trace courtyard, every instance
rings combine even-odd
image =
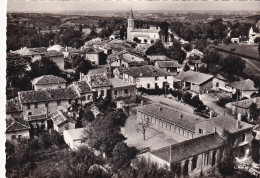
[[[134,146],[138,149],[149,147],[151,149],[156,149],[170,145],[177,143],[178,141],[173,139],[172,137],[165,134],[161,132],[155,130],[151,128],[147,128],[146,133],[146,137],[145,141],[143,138],[143,134],[142,133],[137,131],[137,127],[138,123],[136,117],[136,115],[133,115],[129,116],[126,122],[125,126],[121,131],[123,135],[127,138],[125,142],[126,142],[128,146]]]

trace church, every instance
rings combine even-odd
[[[149,29],[139,29],[135,28],[135,22],[134,24],[135,19],[134,18],[132,9],[131,9],[129,18],[128,19],[127,37],[127,40],[130,41],[134,41],[135,37],[136,38],[140,40],[140,43],[150,43],[150,44],[154,42],[159,39],[160,39],[160,35],[159,34],[160,30],[159,26],[158,28],[154,27],[150,27]]]

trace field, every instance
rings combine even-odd
[[[248,56],[249,58],[253,58],[260,61],[260,57],[258,51],[258,44],[249,45],[245,44],[229,44],[231,45],[219,44],[221,45],[213,46],[216,48],[222,50],[226,50],[224,51],[230,52],[232,48],[236,50],[232,53],[240,55],[244,57]]]

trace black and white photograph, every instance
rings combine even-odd
[[[184,0],[177,1],[165,0],[4,0],[1,4],[1,65],[1,109],[2,117],[0,125],[2,130],[1,141],[2,154],[1,177],[14,178],[190,178],[260,178],[260,1]]]

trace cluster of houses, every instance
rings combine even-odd
[[[239,97],[251,98],[252,93],[257,93],[258,89],[254,87],[254,82],[248,79],[230,83],[221,75],[212,75],[190,70],[184,71],[181,64],[163,55],[152,55],[146,56],[134,50],[134,38],[140,39],[142,43],[152,43],[160,38],[159,29],[154,28],[148,29],[135,29],[132,10],[128,22],[128,41],[116,39],[115,33],[108,42],[98,39],[94,39],[86,43],[81,49],[77,49],[55,45],[48,48],[25,48],[10,52],[20,55],[30,57],[32,61],[41,60],[43,56],[49,57],[64,72],[64,58],[74,61],[78,55],[91,62],[97,69],[90,70],[87,75],[81,74],[79,80],[68,84],[64,78],[51,75],[44,75],[32,80],[32,90],[18,92],[18,97],[7,101],[6,112],[7,127],[6,132],[7,140],[15,140],[25,138],[35,135],[41,130],[53,129],[63,135],[65,141],[71,149],[76,149],[81,145],[85,143],[81,136],[86,128],[77,128],[76,120],[79,115],[73,108],[75,104],[83,105],[94,101],[100,98],[110,98],[119,108],[136,102],[137,88],[154,89],[178,89],[198,94],[204,94],[212,90],[222,92],[230,95],[238,93]],[[226,116],[211,117],[206,119],[196,115],[190,114],[162,104],[156,104],[142,105],[137,108],[137,120],[141,122],[148,120],[151,127],[175,138],[182,141],[176,144],[150,151],[142,156],[162,166],[166,164],[170,167],[174,164],[178,164],[182,175],[191,175],[208,170],[216,165],[226,154],[225,142],[222,136],[223,130],[227,130],[239,141],[235,153],[240,156],[244,154],[252,139],[251,131],[253,126],[242,121],[239,113],[236,119]],[[94,105],[91,110],[95,117],[101,113]],[[106,61],[102,61],[102,55],[107,55]],[[244,114],[249,112],[240,111]]]

